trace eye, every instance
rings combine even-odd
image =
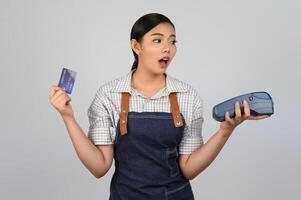
[[[161,41],[161,39],[154,39],[153,42],[156,43],[160,43]]]
[[[176,40],[171,41],[172,44],[174,45],[179,41]]]

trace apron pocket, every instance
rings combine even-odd
[[[194,197],[191,186],[189,182],[188,182],[183,185],[173,190],[167,191],[166,192],[166,200],[194,200]]]
[[[169,168],[170,172],[170,176],[173,177],[178,175],[179,173],[178,159],[178,155],[177,148],[173,148],[172,150],[168,149],[167,148],[166,154],[166,158],[167,164]]]

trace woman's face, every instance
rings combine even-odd
[[[141,42],[137,43],[137,41],[132,41],[132,47],[134,51],[138,54],[138,68],[141,67],[145,70],[155,74],[160,74],[164,73],[172,60],[176,53],[176,38],[175,31],[172,25],[168,23],[161,23],[152,29],[143,36]]]

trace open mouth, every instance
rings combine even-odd
[[[163,57],[163,58],[159,60],[160,65],[162,66],[166,66],[169,60],[169,57]]]

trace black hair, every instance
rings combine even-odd
[[[157,13],[149,13],[139,18],[134,24],[131,30],[130,40],[131,39],[136,39],[140,43],[144,35],[156,26],[162,23],[169,23],[175,30],[175,26],[174,25],[169,18],[161,14]],[[131,71],[138,68],[138,55],[132,50],[134,55],[134,59],[135,59],[131,69]]]

